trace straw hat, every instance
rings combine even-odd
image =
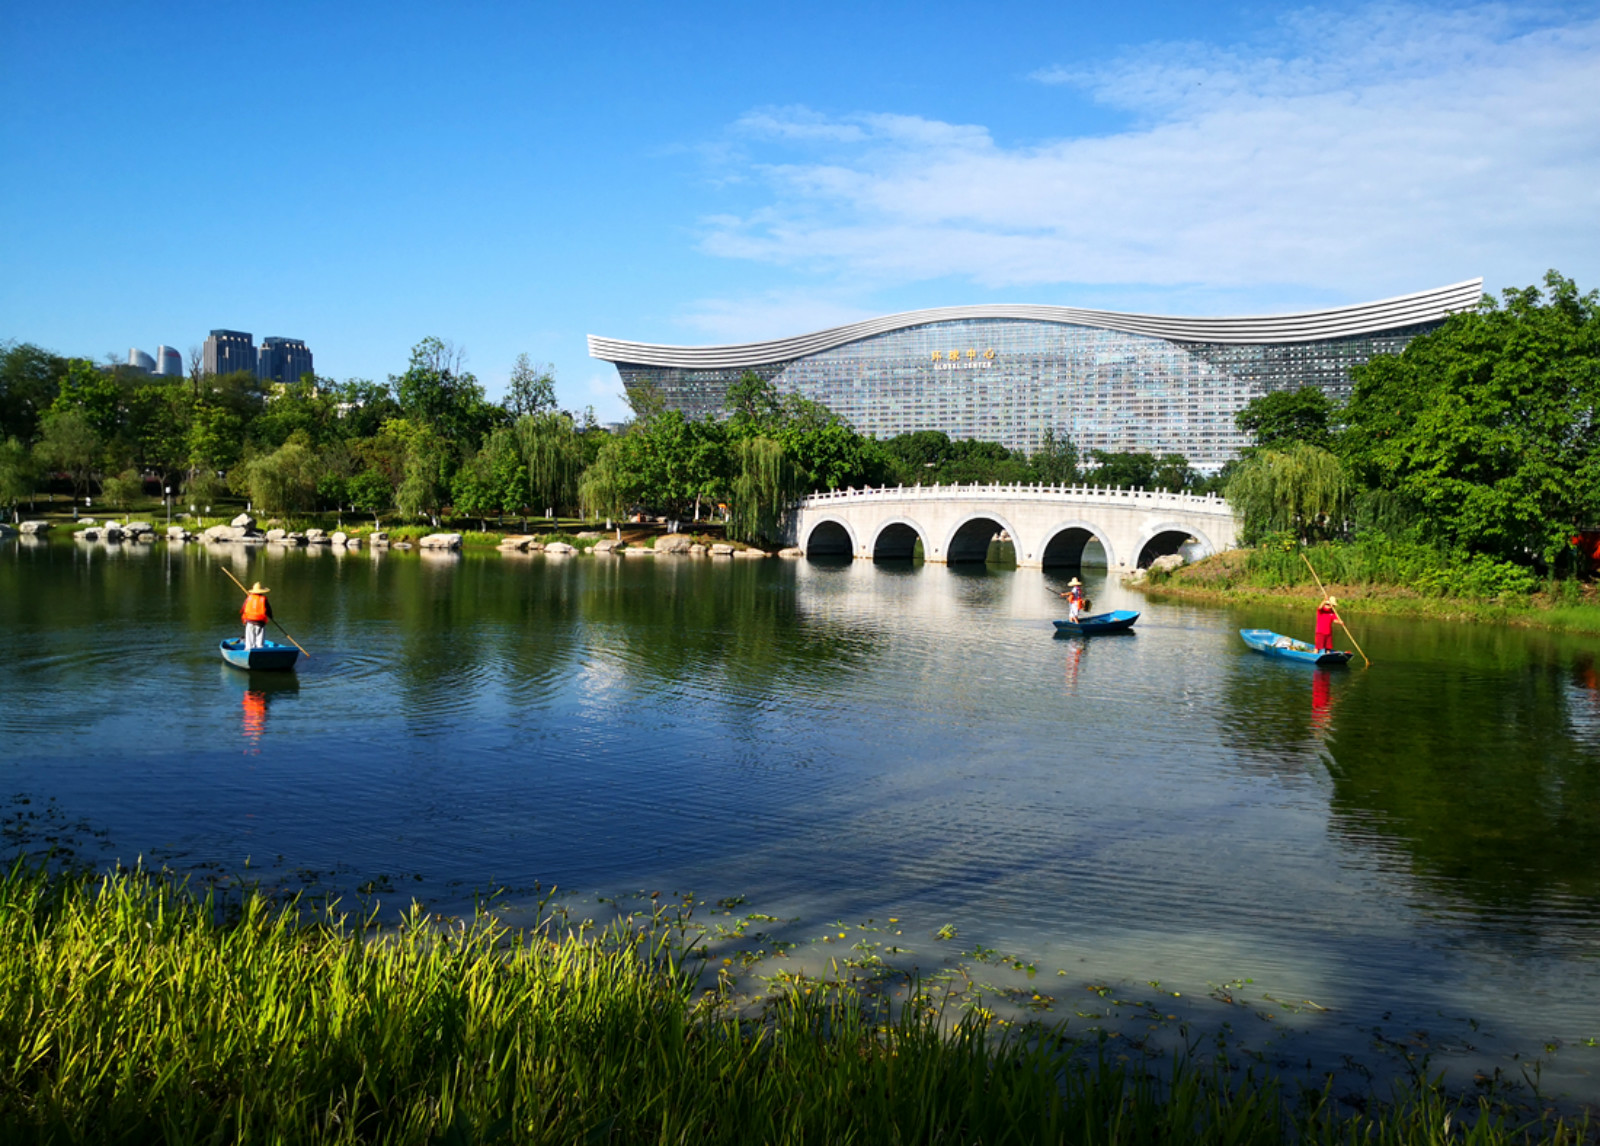
[[[1337,600],[1335,596],[1330,595],[1325,598],[1323,603],[1332,607],[1337,607]]]
[[[251,594],[268,594],[270,590],[262,586],[257,580],[248,591]]]
[[[1081,582],[1075,577],[1069,581],[1069,587],[1076,586],[1080,586]]]

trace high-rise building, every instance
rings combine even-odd
[[[256,351],[251,333],[222,329],[213,329],[204,345],[203,369],[208,374],[227,374],[243,371],[255,373],[258,367]]]
[[[262,380],[286,383],[298,381],[303,375],[313,373],[313,354],[302,340],[275,336],[264,337],[259,351],[257,373]]]
[[[153,372],[156,365],[155,359],[147,353],[137,348],[130,348],[128,358],[128,366],[147,373]]]
[[[164,377],[181,377],[185,374],[183,356],[175,349],[161,344],[158,348],[156,356],[155,374]]]
[[[1114,313],[1041,305],[982,304],[897,314],[791,338],[724,346],[668,346],[589,336],[590,355],[613,363],[630,393],[648,389],[691,418],[722,416],[729,387],[749,372],[771,381],[777,389],[822,402],[861,432],[881,438],[919,430],[942,430],[952,438],[989,440],[1029,452],[1039,449],[1047,431],[1087,451],[1182,453],[1200,470],[1214,471],[1251,443],[1234,418],[1251,399],[1275,391],[1314,385],[1339,402],[1351,394],[1351,370],[1377,355],[1399,353],[1415,336],[1438,327],[1451,314],[1475,308],[1481,296],[1481,278],[1397,298],[1309,313],[1262,317],[1184,318]]]

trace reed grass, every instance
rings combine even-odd
[[[1394,1103],[1351,1115],[1321,1094],[1289,1101],[1272,1081],[1175,1064],[1163,1072],[1065,1049],[1057,1032],[1035,1026],[995,1034],[970,1014],[955,1022],[910,1006],[895,1015],[844,990],[784,993],[759,1016],[740,1015],[700,988],[675,922],[660,909],[595,932],[509,931],[485,914],[468,921],[435,920],[415,907],[394,927],[248,892],[228,900],[192,894],[165,876],[130,870],[97,877],[17,864],[0,884],[0,1140],[7,1142],[182,1143],[510,1142],[525,1143],[1260,1143],[1285,1141],[1371,1143],[1585,1141],[1589,1128],[1544,1118],[1530,1122],[1423,1087]]]

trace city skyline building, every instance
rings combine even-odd
[[[247,371],[255,374],[258,365],[257,354],[252,333],[223,329],[213,329],[204,344],[203,353],[203,370],[208,374],[218,375]]]
[[[177,349],[162,344],[158,349],[156,356],[155,374],[164,377],[183,377],[185,373],[183,356]]]
[[[277,336],[268,336],[263,338],[258,354],[257,376],[262,380],[283,383],[297,382],[303,375],[314,373],[312,352],[302,340]]]
[[[1030,453],[1040,449],[1047,431],[1088,451],[1182,453],[1199,471],[1214,472],[1251,443],[1234,418],[1251,399],[1276,391],[1315,385],[1338,403],[1349,397],[1352,370],[1377,355],[1399,353],[1412,338],[1438,327],[1450,314],[1475,308],[1482,295],[1482,278],[1370,303],[1285,315],[1221,318],[1166,317],[1037,305],[990,304],[906,312],[784,339],[722,346],[667,346],[588,336],[590,356],[614,364],[629,394],[653,388],[669,408],[696,418],[723,416],[728,387],[748,372],[771,381],[780,390],[821,402],[863,433],[881,439],[912,431],[939,430],[956,439],[985,439]]]
[[[156,360],[149,354],[137,348],[129,348],[127,366],[148,373],[153,373],[156,366]]]

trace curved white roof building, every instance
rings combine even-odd
[[[1293,314],[1243,317],[1168,317],[1039,305],[991,304],[912,311],[776,340],[721,346],[670,346],[588,336],[590,355],[616,364],[626,387],[654,386],[673,407],[697,417],[720,414],[728,385],[749,370],[828,406],[862,431],[881,438],[913,430],[938,429],[954,437],[997,440],[1012,448],[1037,449],[1047,428],[1085,450],[1181,452],[1201,469],[1215,469],[1246,445],[1232,418],[1251,398],[1269,391],[1317,384],[1339,400],[1348,394],[1350,369],[1378,354],[1398,352],[1414,336],[1434,328],[1451,314],[1477,307],[1483,280],[1475,280],[1369,303]]]

